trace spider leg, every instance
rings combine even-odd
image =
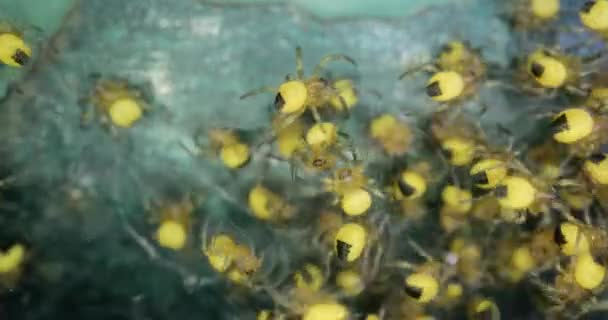
[[[319,112],[317,108],[316,107],[312,107],[310,108],[314,119],[317,124],[322,123],[322,120]],[[323,130],[323,127],[320,128]],[[323,132],[325,133],[324,130]]]
[[[245,93],[246,94],[241,95],[239,99],[242,100],[259,94],[266,93],[275,93],[278,91],[277,88],[270,86],[265,86],[263,87],[257,88]]]
[[[95,109],[92,105],[88,104],[89,105],[84,105],[85,110],[82,112],[80,125],[82,129],[83,128],[88,127],[91,123],[94,116],[95,110]]]
[[[341,105],[343,109],[347,114],[348,117],[350,117],[349,107],[348,106],[346,101],[343,96],[338,94],[338,97]]]
[[[435,72],[438,70],[437,69],[433,64],[429,63],[425,63],[420,65],[419,65],[412,68],[408,69],[401,74],[399,75],[398,79],[401,80],[408,76],[412,75],[419,72],[426,71]]]
[[[208,233],[209,221],[207,218],[206,220],[202,227],[201,231],[202,247],[204,252],[206,252],[208,249],[207,237]]]
[[[299,45],[297,48],[296,46],[296,71],[297,79],[303,79],[304,77],[303,59],[302,56],[302,49]]]
[[[418,254],[426,259],[426,260],[431,262],[434,261],[434,258],[429,254],[417,243],[413,240],[412,239],[408,239],[408,243]]]
[[[324,57],[321,60],[315,67],[313,71],[313,76],[315,77],[319,77],[325,68],[325,67],[328,63],[336,61],[340,61],[340,60],[348,62],[355,66],[357,65],[355,61],[351,57],[341,54],[332,54]]]

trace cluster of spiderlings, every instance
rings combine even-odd
[[[447,43],[432,62],[404,71],[399,78],[405,82],[422,71],[430,73],[425,89],[428,107],[434,109],[424,125],[414,125],[405,114],[375,114],[365,125],[367,142],[357,141],[340,128],[354,110],[363,106],[354,79],[330,77],[327,69],[332,62],[347,62],[356,67],[354,59],[338,53],[322,58],[309,77],[305,74],[301,48],[296,49],[296,73],[278,85],[260,88],[245,94],[240,99],[263,93],[272,93],[273,114],[266,131],[253,143],[231,128],[206,129],[207,145],[199,144],[193,153],[208,153],[237,177],[257,162],[269,167],[280,162],[287,163],[292,175],[282,185],[294,185],[295,196],[266,181],[264,170],[242,199],[252,217],[278,231],[290,233],[307,255],[301,265],[288,265],[289,277],[278,278],[263,267],[281,253],[269,250],[261,253],[239,233],[211,228],[208,220],[200,235],[194,234],[192,213],[197,205],[191,197],[151,207],[158,217],[153,238],[157,247],[172,251],[185,251],[192,242],[200,243],[200,254],[219,279],[263,297],[267,307],[255,313],[258,320],[283,319],[326,320],[367,319],[439,319],[464,312],[471,319],[500,319],[497,292],[518,283],[529,283],[527,295],[534,298],[537,312],[547,318],[575,318],[602,306],[597,302],[605,286],[608,261],[608,236],[606,217],[608,210],[608,83],[598,70],[596,61],[564,52],[552,44],[536,44],[539,49],[523,54],[517,65],[502,71],[486,62],[481,51],[460,40]],[[546,127],[544,140],[521,153],[512,142],[506,146],[491,143],[478,122],[488,107],[480,98],[480,90],[497,83],[523,94],[550,100],[556,111],[540,112],[529,120]],[[88,122],[94,112],[112,131],[134,127],[149,107],[142,90],[121,79],[95,78],[92,90],[83,101],[87,108],[82,117]],[[510,4],[510,20],[516,32],[532,33],[550,29],[561,12],[559,0],[519,0]],[[608,37],[608,0],[585,1],[578,12],[582,25],[603,41]],[[15,286],[28,250],[19,242],[10,242],[0,254],[0,285]],[[0,30],[0,61],[9,66],[23,66],[32,52],[17,33]],[[419,244],[407,229],[425,223],[433,223],[432,243]],[[463,106],[474,101],[480,111],[472,113]],[[377,157],[360,156],[377,152]]]

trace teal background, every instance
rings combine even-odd
[[[313,0],[199,0],[205,3],[223,5],[264,4],[282,4],[295,7],[306,10],[311,14],[320,18],[342,18],[365,17],[402,17],[428,8],[429,6],[448,2],[449,0],[381,0],[377,1],[363,0],[337,0],[333,1]]]

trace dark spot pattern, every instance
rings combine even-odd
[[[554,242],[559,246],[562,246],[567,243],[567,241],[561,229],[562,224],[559,225],[555,227],[553,238]]]
[[[534,62],[533,62],[530,67],[530,72],[537,78],[541,77],[544,74],[545,68],[544,66],[538,63]]]
[[[29,56],[23,51],[19,49],[17,49],[15,53],[12,57],[13,60],[18,64],[22,66],[26,64],[29,60]]]
[[[275,97],[274,105],[276,109],[280,109],[284,106],[285,102],[284,99],[280,93],[278,93]]]
[[[561,114],[560,116],[554,119],[551,123],[551,128],[553,133],[557,133],[568,130],[569,128],[568,122],[567,119],[566,114]]]
[[[592,154],[589,158],[589,162],[590,161],[595,164],[598,164],[605,160],[607,157],[607,155],[602,153],[594,153],[596,154]]]
[[[431,83],[426,87],[426,92],[429,97],[436,97],[441,95],[442,93],[439,83],[436,81],[435,81]]]
[[[322,168],[326,166],[327,162],[325,159],[321,158],[315,158],[312,163],[314,167],[318,168]]]
[[[581,8],[581,12],[584,13],[588,14],[589,13],[596,3],[596,1],[594,0],[590,1],[585,2]]]
[[[402,194],[407,197],[408,197],[414,194],[416,190],[416,189],[401,179],[399,179],[398,184],[399,189]]]
[[[338,258],[343,261],[346,261],[352,245],[340,240],[336,240],[336,249]]]
[[[506,185],[500,185],[495,188],[495,196],[498,198],[504,198],[507,196],[508,190]]]
[[[406,294],[411,297],[415,299],[419,299],[422,295],[423,291],[422,288],[420,288],[412,286],[406,284],[404,289]]]
[[[485,185],[489,183],[489,180],[486,171],[482,171],[477,173],[472,176],[473,183],[477,185]]]

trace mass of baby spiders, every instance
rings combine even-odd
[[[195,213],[204,206],[205,198],[190,193],[146,204],[150,231],[127,230],[156,258],[164,253],[195,252],[217,281],[227,284],[225,288],[250,297],[260,307],[254,312],[244,311],[237,319],[278,320],[296,319],[311,320],[449,319],[457,317],[495,320],[515,312],[501,308],[501,294],[508,290],[521,290],[539,319],[576,319],[608,308],[606,296],[608,257],[608,70],[605,54],[608,35],[608,0],[582,1],[576,12],[569,12],[556,0],[515,0],[502,3],[508,25],[525,41],[536,34],[551,32],[562,15],[578,15],[578,23],[567,30],[603,46],[600,51],[589,55],[590,47],[560,48],[557,40],[528,44],[511,66],[500,66],[484,57],[484,51],[464,39],[453,39],[439,46],[430,62],[397,70],[389,76],[402,83],[425,79],[420,93],[427,96],[428,117],[413,122],[404,105],[402,113],[377,113],[366,119],[356,116],[357,109],[369,107],[356,79],[330,72],[335,65],[356,72],[357,62],[347,54],[334,53],[321,58],[308,74],[302,48],[295,47],[295,68],[275,75],[276,83],[243,93],[234,108],[247,108],[262,101],[272,106],[266,130],[254,134],[233,128],[217,127],[201,128],[186,151],[197,160],[215,163],[237,179],[247,170],[259,173],[243,193],[227,195],[255,221],[277,235],[272,244],[258,244],[238,226]],[[126,134],[147,112],[154,113],[154,106],[141,87],[121,78],[95,76],[81,103],[83,124],[104,126],[113,134]],[[526,119],[541,137],[532,143],[514,133],[509,124],[497,124],[495,131],[479,124],[492,105],[482,94],[490,88],[504,89],[533,101],[544,101],[548,108],[528,109]],[[27,244],[17,238],[0,239],[0,287],[17,287],[27,264],[36,262]],[[25,69],[36,54],[16,27],[0,25],[0,62],[10,67]],[[361,132],[348,132],[346,122],[360,121]],[[164,264],[192,280],[190,272],[172,263]]]

